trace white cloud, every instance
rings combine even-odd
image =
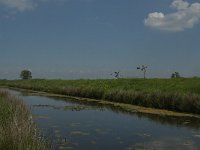
[[[189,7],[189,3],[187,1],[179,0],[174,0],[171,5],[171,7],[179,10],[183,10],[188,8]]]
[[[144,20],[144,24],[149,27],[165,31],[170,31],[174,32],[179,31],[184,31],[182,30],[193,28],[194,26],[195,25],[200,22],[200,3],[195,3],[189,4],[188,2],[181,0],[174,0],[170,6],[176,10],[176,12],[167,14],[165,14],[161,12],[157,12],[149,13],[147,18]]]
[[[34,8],[36,5],[33,1],[34,0],[0,0],[0,5],[1,5],[10,9],[14,9],[13,10],[22,12],[26,10],[30,10]]]

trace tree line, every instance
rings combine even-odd
[[[22,70],[20,74],[20,78],[24,80],[32,79],[32,72],[29,70]],[[137,67],[137,69],[143,71],[144,76],[143,74],[144,79],[146,79],[146,72],[147,66],[142,65],[142,67]],[[171,78],[180,78],[181,77],[179,73],[180,72],[175,72],[171,74]],[[119,72],[114,72],[114,76],[117,80],[120,76],[120,72],[118,71]],[[111,75],[113,75],[112,73]]]

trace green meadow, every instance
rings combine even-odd
[[[99,100],[103,100],[122,103],[154,108],[170,110],[180,112],[185,112],[189,113],[200,114],[200,78],[176,78],[172,79],[112,79],[106,80],[102,79],[96,80],[45,80],[41,79],[27,80],[11,80],[13,81],[5,80],[1,80],[0,83],[1,86],[12,87],[33,90],[38,91],[42,91],[57,94],[79,97],[86,98],[90,98]]]

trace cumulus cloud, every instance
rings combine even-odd
[[[200,3],[193,3],[191,4],[186,1],[182,0],[174,0],[171,5],[171,8],[175,9],[176,11],[172,13],[166,14],[165,14],[161,12],[157,12],[149,13],[147,18],[144,20],[144,24],[149,27],[165,31],[170,31],[174,32],[179,31],[184,31],[185,29],[189,29],[194,27],[194,25],[198,24],[200,21]]]
[[[1,5],[10,9],[14,9],[13,10],[22,12],[26,10],[30,10],[34,8],[36,5],[33,1],[34,0],[0,0],[0,5]]]
[[[179,10],[183,10],[188,8],[189,7],[189,3],[187,1],[179,0],[174,0],[171,5],[171,7]]]

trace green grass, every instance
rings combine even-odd
[[[17,98],[10,95],[6,92],[4,91],[0,91],[0,149],[5,150],[43,150],[47,149],[46,146],[45,142],[40,137],[39,139],[39,134],[37,133],[36,128],[32,121],[32,119],[30,113],[24,104],[19,100]]]
[[[79,97],[90,98],[101,100],[108,100],[108,101],[125,103],[148,107],[171,110],[181,112],[187,112],[191,113],[200,114],[200,78],[180,78],[178,79],[129,79],[107,80],[26,80],[4,81],[0,81],[0,85],[8,86],[39,91],[43,91],[51,93],[60,94]]]

